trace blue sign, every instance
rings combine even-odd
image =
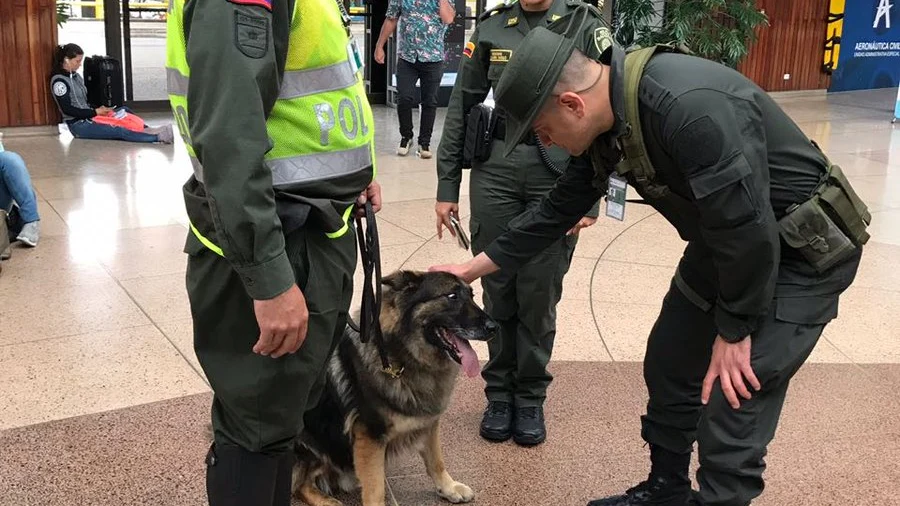
[[[900,87],[898,87],[898,92],[897,99],[895,107],[894,116],[895,121],[900,120]],[[0,145],[0,150],[2,150],[2,145]]]
[[[832,75],[831,85],[828,91],[833,92],[894,87],[900,86],[900,0],[853,0],[846,2],[841,36],[840,53],[837,67]]]

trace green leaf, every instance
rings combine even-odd
[[[769,25],[767,16],[759,11],[755,0],[668,0],[662,13],[654,12],[653,0],[619,0],[615,3],[616,13],[615,39],[626,47],[634,43],[645,45],[661,42],[685,44],[700,56],[734,67],[746,56],[749,46],[757,40],[756,28]],[[661,26],[650,25],[661,16]]]

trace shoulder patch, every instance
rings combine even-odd
[[[258,6],[266,9],[271,12],[272,10],[272,0],[226,0],[234,4],[243,5]]]
[[[474,53],[475,49],[475,45],[473,42],[469,41],[470,42],[467,42],[463,50],[463,55],[467,57],[467,58],[471,58]]]
[[[599,54],[603,54],[613,43],[612,35],[607,27],[604,26],[594,29],[594,42]]]
[[[234,42],[236,46],[242,53],[248,57],[256,59],[262,58],[267,54],[269,39],[269,19],[266,17],[260,17],[244,14],[239,12],[235,12],[234,25]]]
[[[52,90],[54,95],[58,97],[64,96],[68,91],[68,87],[66,83],[62,80],[58,80],[53,83]]]
[[[490,63],[508,63],[510,59],[512,54],[512,50],[500,49],[491,49],[490,54]]]

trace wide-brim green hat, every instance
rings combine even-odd
[[[504,156],[509,156],[515,147],[525,140],[535,119],[553,90],[566,64],[576,48],[583,44],[583,28],[589,18],[602,19],[602,15],[592,6],[584,4],[546,27],[536,27],[530,31],[519,45],[507,64],[494,91],[494,103],[505,113],[506,133]]]
[[[575,47],[575,42],[561,34],[553,32],[543,27],[535,27],[527,35],[508,62],[494,93],[495,104],[505,113],[506,130],[505,149],[504,156],[509,156],[516,146],[525,140],[531,129],[532,124],[552,91]]]

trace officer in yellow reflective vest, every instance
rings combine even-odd
[[[185,250],[188,255],[187,286],[193,319],[195,352],[214,392],[212,415],[214,442],[207,455],[207,489],[210,505],[289,506],[293,439],[302,427],[304,410],[315,403],[322,387],[324,366],[344,328],[351,299],[357,253],[352,215],[356,204],[370,199],[376,211],[380,208],[380,187],[374,182],[373,117],[362,82],[361,61],[348,29],[349,18],[336,0],[171,0],[167,22],[167,73],[170,102],[195,173],[182,188],[190,224]]]

